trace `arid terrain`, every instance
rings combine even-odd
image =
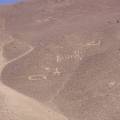
[[[0,90],[0,120],[120,120],[120,1],[118,0],[27,0],[17,4],[0,6],[0,71],[1,75]]]

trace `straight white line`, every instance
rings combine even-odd
[[[32,47],[31,46],[30,50],[27,51],[23,54],[7,62],[7,64],[19,59],[25,56],[31,52],[31,50],[32,52],[34,48]]]

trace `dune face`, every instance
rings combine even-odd
[[[8,87],[7,87],[4,85],[0,83],[0,99],[1,97],[0,102],[0,119],[11,120],[9,119],[16,120],[22,120],[20,119],[27,120],[35,120],[33,119],[40,120],[67,120],[67,118],[57,112],[54,111],[40,103],[39,103],[36,101],[17,92]]]
[[[3,108],[0,109],[0,118],[5,117],[5,120],[11,119],[16,120],[22,119],[23,120],[75,120],[118,120],[120,117],[120,54],[120,8],[119,9],[120,1],[118,0],[75,0],[27,0],[15,5],[0,7],[0,38],[1,36],[0,45],[1,50],[0,53],[1,84],[0,91],[1,98],[6,98],[1,100],[3,104]],[[6,105],[10,114],[2,113],[2,111],[6,110]]]

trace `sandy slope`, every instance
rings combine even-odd
[[[0,109],[0,119],[9,120],[35,120],[33,119],[38,120],[67,120],[67,118],[60,114],[52,110],[47,107],[46,107],[42,104],[41,104],[34,100],[23,95],[18,93],[18,92],[15,91],[10,88],[9,88],[2,84],[0,84],[0,99],[1,97],[0,104],[1,108]]]

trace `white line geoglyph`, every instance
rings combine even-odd
[[[34,75],[29,75],[28,78],[28,80],[34,81],[39,80],[46,80],[47,78],[47,76],[40,74],[32,74]]]

